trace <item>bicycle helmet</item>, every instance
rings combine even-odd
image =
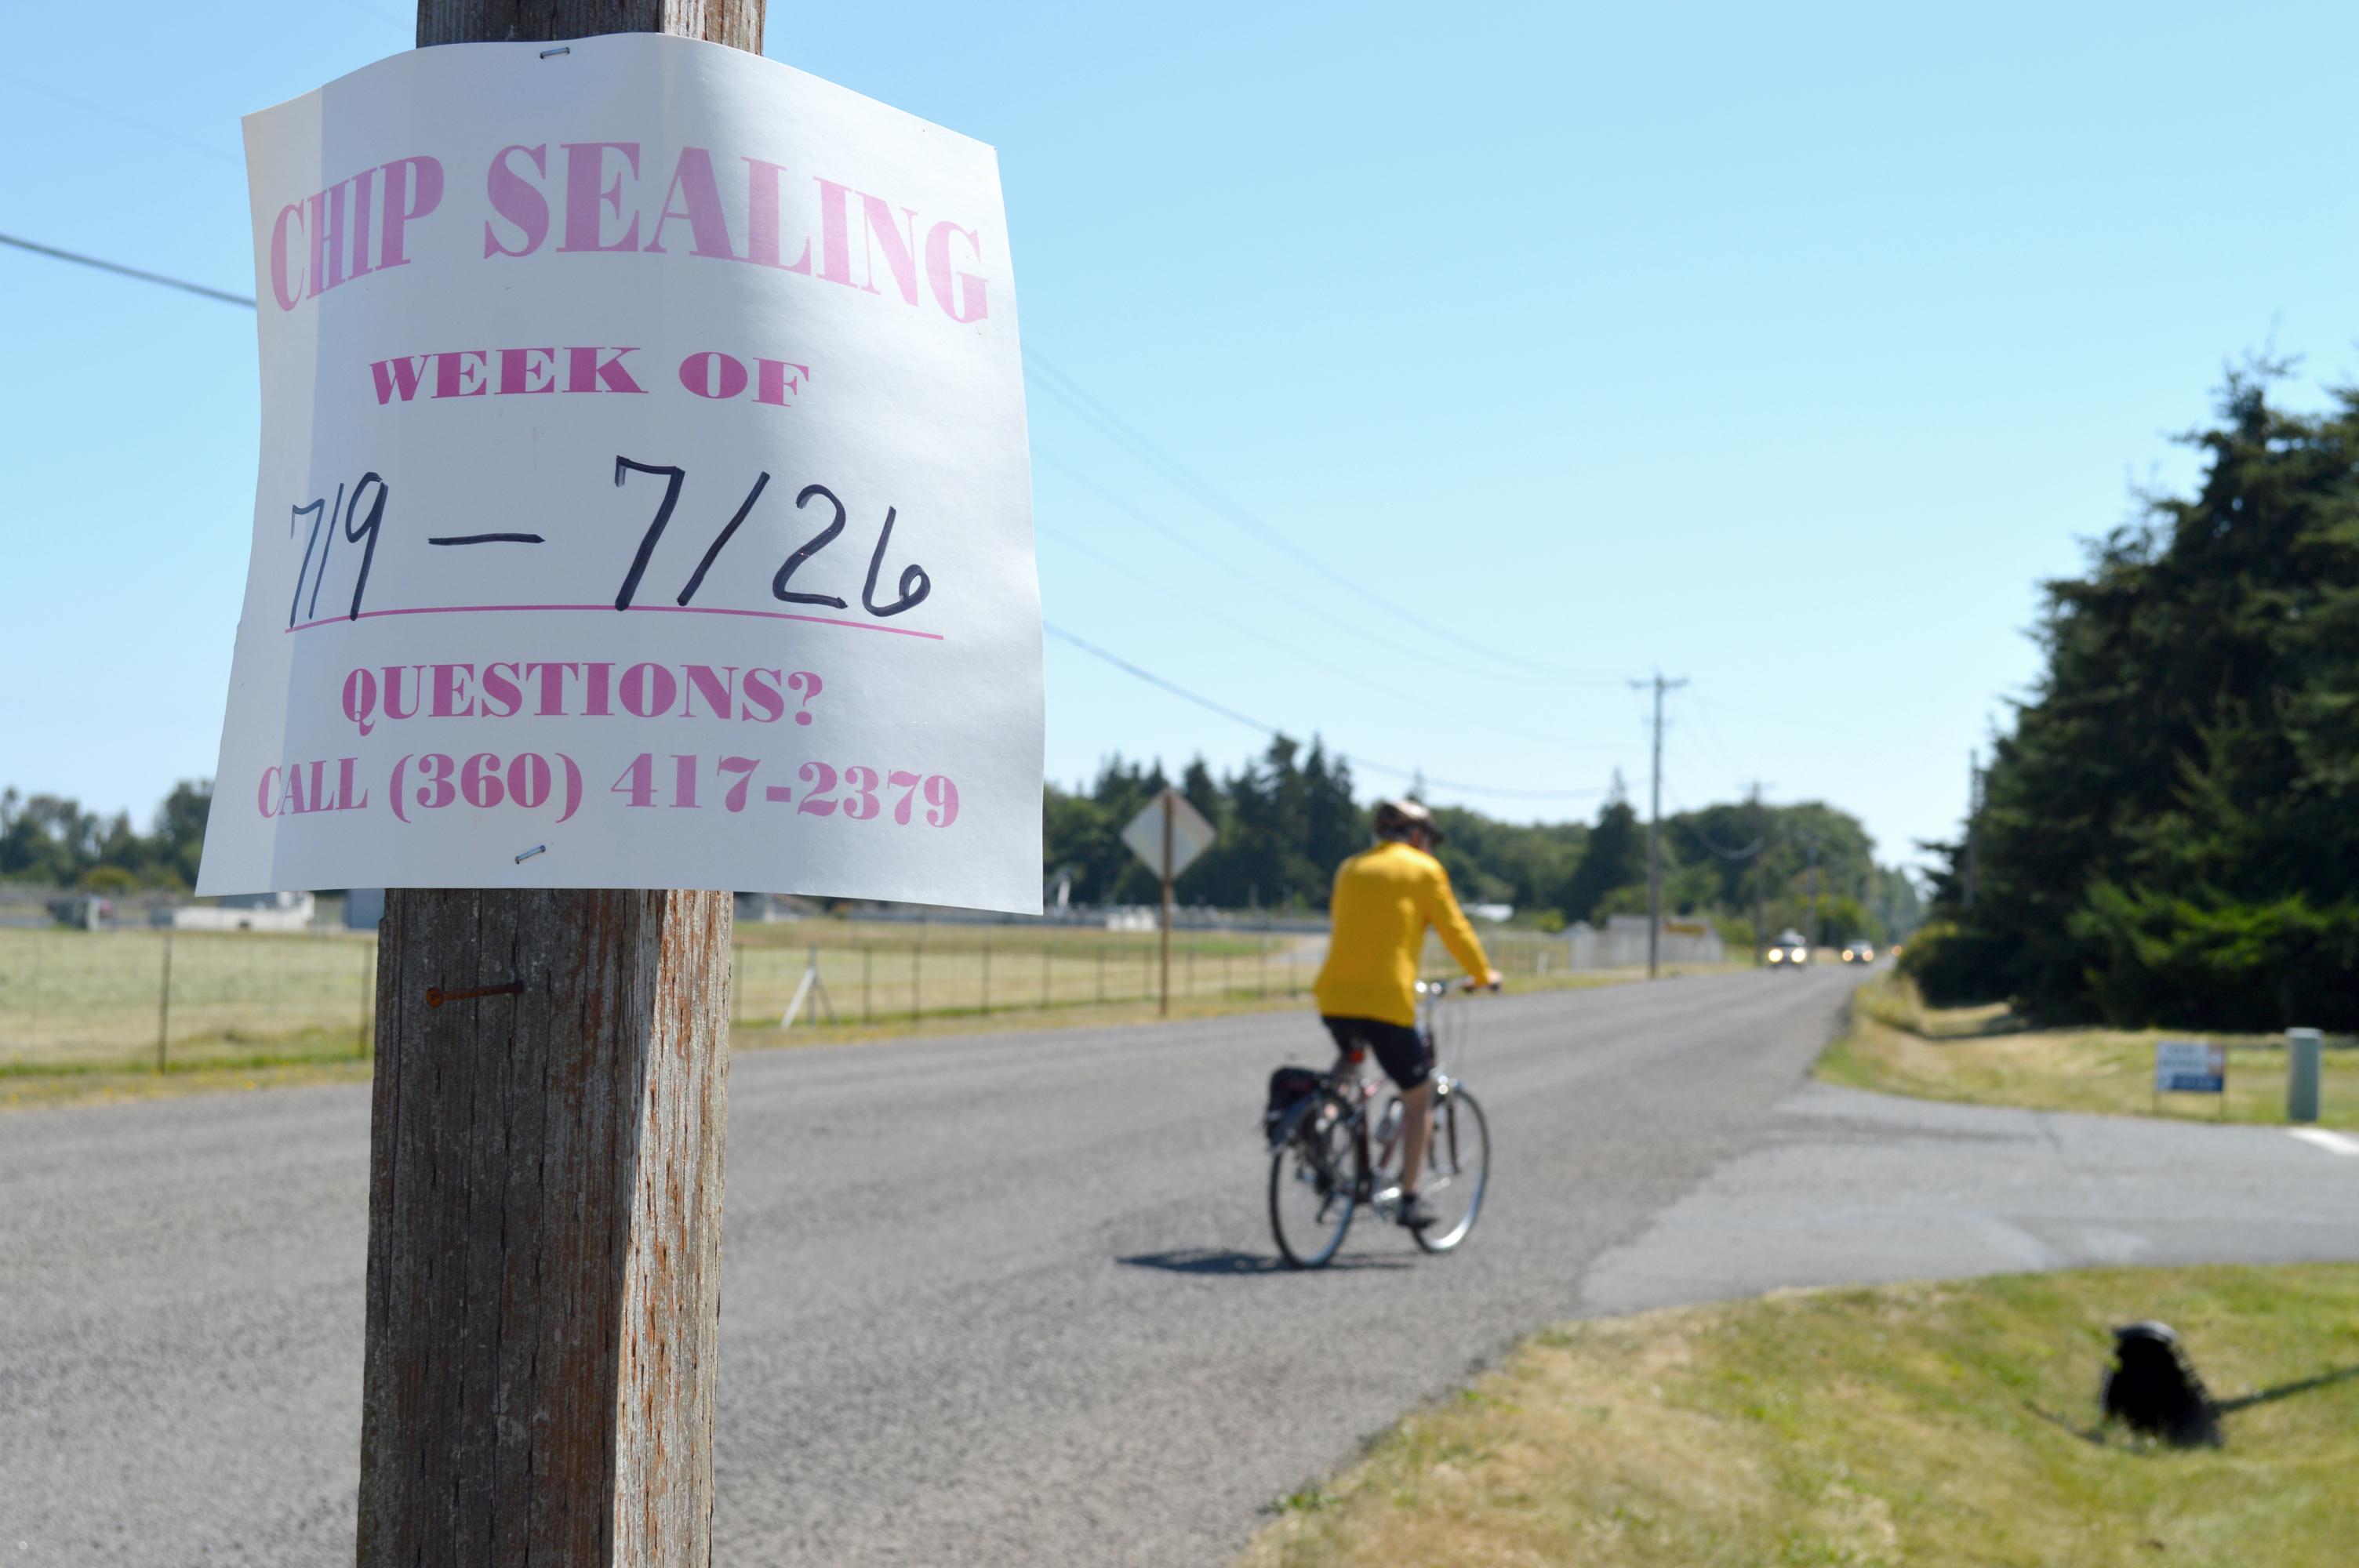
[[[1420,830],[1428,835],[1430,842],[1439,846],[1446,838],[1430,809],[1421,803],[1414,800],[1377,801],[1375,810],[1375,830],[1379,838],[1404,840],[1411,830]]]

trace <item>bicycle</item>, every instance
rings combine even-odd
[[[1269,1214],[1277,1244],[1287,1262],[1297,1269],[1322,1268],[1335,1256],[1359,1206],[1368,1205],[1387,1219],[1397,1219],[1401,1185],[1392,1169],[1400,1153],[1404,1106],[1395,1092],[1371,1127],[1367,1108],[1386,1084],[1362,1080],[1363,1049],[1342,1053],[1332,1068],[1310,1080],[1298,1102],[1281,1113],[1270,1134]],[[1458,1079],[1440,1071],[1438,1054],[1433,1076],[1432,1131],[1418,1190],[1437,1215],[1434,1224],[1410,1232],[1427,1253],[1446,1253],[1462,1243],[1477,1220],[1487,1186],[1489,1151],[1486,1119],[1479,1104]],[[1419,981],[1419,1029],[1430,1051],[1436,1051],[1435,1015],[1448,986],[1442,981]]]

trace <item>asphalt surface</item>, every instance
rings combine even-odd
[[[1351,1457],[1357,1443],[1549,1320],[1810,1284],[2120,1261],[2282,1260],[2359,1257],[2359,1160],[2277,1131],[1920,1105],[1805,1083],[1849,982],[1834,972],[1743,975],[1473,1001],[1458,1068],[1491,1113],[1495,1180],[1481,1227],[1457,1255],[1427,1259],[1398,1232],[1364,1221],[1332,1270],[1309,1275],[1277,1268],[1266,1227],[1256,1113],[1267,1068],[1325,1055],[1314,1021],[1294,1012],[1129,1030],[1051,1031],[741,1054],[732,1066],[715,1541],[723,1564],[1223,1564],[1274,1500]],[[0,1117],[0,1563],[349,1563],[358,1422],[367,1096],[359,1086]]]

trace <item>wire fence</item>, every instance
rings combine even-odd
[[[131,1066],[366,1054],[373,1023],[375,936],[328,933],[284,935],[133,929],[101,931],[0,929],[0,1068]]]
[[[881,939],[737,946],[734,973],[733,1012],[742,1024],[778,1026],[792,1013],[799,1022],[869,1023],[1146,1001],[1160,996],[1161,948],[1153,937],[1117,940],[1096,934],[1023,932],[1015,938]],[[1236,933],[1174,935],[1170,954],[1170,993],[1177,1003],[1295,998],[1307,994],[1315,973],[1299,937]]]
[[[95,930],[0,928],[0,1072],[161,1067],[366,1056],[373,1042],[375,935],[323,928],[289,935],[135,928]],[[732,1014],[740,1029],[777,1030],[792,1011],[796,1025],[892,1023],[1142,1004],[1159,996],[1161,955],[1155,935],[1044,925],[932,925],[815,921],[741,925],[733,954]],[[1307,1003],[1325,949],[1325,934],[1234,929],[1173,933],[1169,979],[1175,1007]],[[1534,932],[1498,930],[1484,933],[1492,962],[1513,978],[1573,979],[1563,939]],[[1428,940],[1425,972],[1445,976],[1457,968],[1436,941]]]

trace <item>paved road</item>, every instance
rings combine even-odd
[[[1264,1225],[1255,1125],[1262,1074],[1282,1060],[1316,1060],[1320,1037],[1302,1015],[749,1054],[734,1062],[719,1440],[718,1561],[733,1564],[1223,1563],[1273,1499],[1349,1456],[1354,1443],[1547,1320],[1799,1284],[2115,1261],[2359,1257],[2354,1215],[2359,1162],[2269,1131],[1923,1106],[1804,1084],[1845,988],[1841,974],[1754,975],[1481,1001],[1464,1074],[1490,1108],[1497,1152],[1495,1203],[1465,1251],[1435,1260],[1373,1225],[1321,1275],[1275,1269]],[[341,1563],[348,1561],[357,1426],[366,1097],[344,1087],[0,1118],[0,1563]]]

